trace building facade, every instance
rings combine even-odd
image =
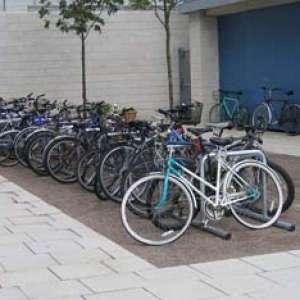
[[[220,89],[244,91],[243,100],[252,112],[254,107],[263,100],[262,86],[275,87],[295,91],[295,96],[290,98],[291,101],[300,103],[300,87],[298,78],[300,78],[300,43],[299,39],[300,17],[300,2],[287,0],[185,0],[180,7],[181,13],[189,15],[189,37],[191,68],[191,88],[192,98],[198,99],[204,103],[204,116],[207,120],[209,110],[216,100],[212,97],[213,91]]]
[[[101,34],[93,33],[87,41],[87,75],[88,97],[91,101],[103,100],[128,107],[135,106],[142,116],[151,116],[158,107],[168,108],[168,93],[167,70],[165,58],[165,37],[163,28],[154,15],[152,11],[137,11],[121,10],[116,14],[106,19],[106,24]],[[44,29],[34,6],[37,1],[31,0],[6,0],[4,11],[0,12],[0,96],[5,97],[22,96],[31,92],[38,94],[45,93],[51,99],[68,99],[72,102],[81,103],[81,64],[80,53],[81,49],[79,37],[71,34],[64,34],[53,28],[49,30]],[[178,48],[189,48],[188,37],[188,16],[174,14],[172,18],[172,49],[174,76],[175,99],[179,101]]]

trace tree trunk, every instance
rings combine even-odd
[[[86,114],[87,98],[86,79],[86,56],[85,39],[84,34],[81,34],[81,54],[82,72],[82,97],[84,113],[83,114],[84,118],[86,118]]]
[[[173,109],[174,104],[173,85],[173,81],[172,64],[171,51],[170,38],[171,40],[169,24],[170,23],[166,24],[166,58],[167,64],[168,80],[169,98],[169,103],[170,109]]]
[[[174,104],[173,87],[173,83],[172,64],[171,51],[171,47],[170,43],[171,43],[170,22],[170,16],[171,12],[168,7],[167,2],[167,0],[164,0],[164,20],[165,24],[166,42],[166,59],[167,65],[168,81],[169,101],[169,105],[170,109],[173,109]]]

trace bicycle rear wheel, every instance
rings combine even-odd
[[[194,207],[191,195],[187,188],[177,179],[170,176],[166,182],[163,174],[154,174],[143,178],[134,183],[126,192],[122,202],[121,213],[123,225],[131,237],[140,242],[147,245],[158,246],[167,244],[173,242],[182,236],[188,228],[192,220],[194,213]]]
[[[238,127],[242,128],[248,125],[249,125],[250,118],[250,114],[248,108],[244,106],[239,106],[234,112],[232,118],[232,120],[235,126]]]
[[[226,121],[227,119],[226,120],[227,115],[225,111],[223,106],[219,103],[218,103],[211,107],[211,108],[209,112],[209,122],[212,123],[217,123]]]
[[[293,180],[289,174],[284,168],[273,161],[272,161],[268,159],[268,163],[267,161],[268,166],[274,170],[278,176],[283,193],[283,205],[282,212],[284,212],[288,210],[292,205],[295,198],[295,186]]]
[[[283,205],[283,195],[279,180],[275,172],[267,166],[259,162],[252,161],[238,163],[236,167],[233,167],[232,171],[227,174],[224,185],[224,195],[226,195],[226,199],[232,201],[229,205],[234,218],[241,224],[251,229],[263,229],[268,227],[275,223],[281,214]]]
[[[300,105],[298,104],[290,104],[285,107],[281,113],[281,117],[279,122],[283,129],[287,134],[294,135],[300,134]]]

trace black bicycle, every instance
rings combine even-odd
[[[272,125],[279,125],[285,132],[290,133],[300,133],[300,105],[295,103],[290,103],[290,97],[294,95],[294,91],[284,91],[280,88],[266,87],[262,87],[264,94],[264,98],[263,102],[256,107],[253,113],[252,118],[252,125],[261,130],[266,130]],[[275,98],[273,93],[279,93],[280,96]],[[275,109],[279,106],[279,110]]]

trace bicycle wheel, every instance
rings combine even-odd
[[[75,138],[71,137],[63,137],[58,139],[47,149],[46,158],[46,166],[49,173],[53,178],[59,182],[64,183],[73,183],[77,181],[77,169],[78,163],[85,151],[83,146],[79,140]]]
[[[43,154],[46,146],[55,136],[55,134],[53,131],[43,130],[39,132],[38,131],[33,133],[28,140],[24,148],[24,154],[26,158],[26,160],[30,168],[37,174],[41,176],[46,176],[48,173],[48,171],[44,164],[43,158]]]
[[[82,187],[88,191],[93,192],[95,191],[96,175],[96,158],[97,152],[94,150],[84,154],[78,163],[77,176],[78,181]]]
[[[161,170],[161,169],[163,162],[158,162],[156,158],[155,157],[155,149],[151,148],[147,148],[136,155],[129,167],[124,176],[124,180],[122,185],[123,189],[123,194],[125,194],[126,190],[135,182],[141,178],[145,177],[146,176],[151,172],[153,172]]]
[[[280,182],[275,172],[267,166],[257,161],[246,161],[237,164],[231,171],[227,173],[224,184],[224,194],[227,200],[229,200],[229,206],[234,217],[240,224],[252,229],[263,229],[268,227],[275,223],[279,217],[282,211],[283,201],[282,188],[281,190]]]
[[[292,135],[296,135],[300,133],[300,105],[298,104],[292,104],[285,106],[285,107],[281,113],[281,117],[279,123],[282,127],[282,128],[287,134]]]
[[[268,166],[274,170],[277,174],[280,181],[281,186],[283,193],[283,205],[282,212],[284,212],[288,210],[292,205],[295,198],[295,186],[293,180],[289,174],[284,168],[273,161],[269,160],[268,161]]]
[[[217,123],[226,121],[227,114],[226,113],[223,107],[220,103],[218,103],[211,107],[211,108],[209,112],[209,122],[212,123]]]
[[[194,213],[194,207],[191,195],[187,188],[177,179],[173,177],[169,177],[167,182],[162,174],[155,174],[142,178],[133,184],[126,192],[122,202],[121,210],[122,222],[126,230],[132,238],[146,245],[158,246],[167,244],[173,242],[182,236],[186,231],[191,223]],[[136,214],[137,208],[143,214]]]
[[[262,103],[255,109],[253,114],[252,117],[252,126],[258,128],[256,129],[262,130],[264,131],[268,129],[269,124],[271,124],[272,119],[272,115],[270,110],[267,104],[263,103]]]
[[[24,152],[25,143],[27,136],[39,128],[35,126],[32,127],[29,127],[22,130],[16,135],[14,143],[14,149],[15,155],[19,163],[25,167],[28,167],[28,162],[27,164],[26,158]]]
[[[124,181],[124,177],[133,160],[133,156],[135,152],[135,148],[131,146],[125,145],[127,146],[119,146],[114,148],[106,153],[103,157],[98,167],[99,176],[98,177],[102,192],[104,193],[107,198],[119,203],[122,201],[123,195],[123,189],[122,185]]]
[[[11,131],[4,132],[0,134],[0,165],[4,167],[10,167],[15,165],[19,163],[15,156],[14,149],[14,142],[16,135],[20,132],[16,130],[9,130]]]
[[[250,114],[248,108],[244,106],[239,106],[238,109],[235,110],[233,114],[232,119],[233,122],[236,127],[244,128],[245,126],[249,125],[250,118]]]

